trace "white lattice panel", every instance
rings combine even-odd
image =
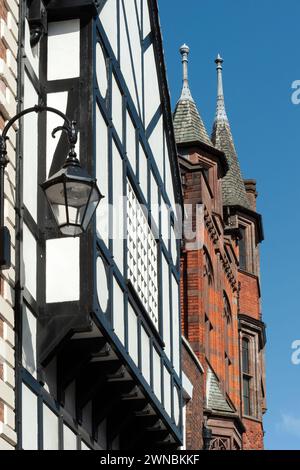
[[[157,272],[157,244],[153,234],[149,226],[146,218],[133,190],[128,182],[127,203],[127,230],[128,252],[128,278],[132,283],[142,303],[146,309],[156,327],[158,328],[158,295]]]

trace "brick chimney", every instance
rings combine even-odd
[[[252,179],[246,179],[248,180],[244,180],[244,183],[248,199],[252,210],[256,211],[256,199],[258,195],[257,191],[256,190],[256,180]]]

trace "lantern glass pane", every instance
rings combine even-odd
[[[49,187],[45,190],[46,196],[51,207],[52,211],[57,223],[59,226],[67,223],[66,202],[65,197],[64,184],[60,182]]]
[[[90,198],[90,194],[92,189],[90,185],[85,183],[71,181],[66,183],[67,203],[68,207],[69,221],[70,224],[80,225],[82,224],[84,215]]]
[[[86,212],[84,216],[84,220],[82,221],[83,229],[84,230],[86,230],[100,201],[100,194],[97,188],[93,187],[91,195]]]

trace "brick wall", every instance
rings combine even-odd
[[[5,223],[10,231],[12,243],[12,267],[8,270],[3,271],[0,288],[0,450],[12,450],[16,444],[15,421],[15,395],[14,391],[15,385],[15,375],[14,371],[15,363],[14,347],[15,343],[14,330],[14,310],[15,256],[15,205],[16,157],[15,153],[16,141],[16,127],[9,132],[9,140],[7,144],[9,163],[6,170],[5,179]],[[16,114],[17,73],[18,32],[19,10],[19,0],[0,0],[0,129],[3,129],[4,123]]]
[[[252,420],[248,419],[244,419],[243,422],[246,427],[246,432],[243,436],[243,450],[264,450],[263,439],[264,436],[262,423]]]
[[[240,300],[240,312],[249,316],[255,319],[260,319],[260,301],[259,286],[257,277],[253,275],[241,272],[239,272],[239,280],[241,288],[239,302]]]
[[[203,448],[202,432],[203,420],[204,390],[204,377],[198,366],[184,343],[183,342],[182,351],[182,365],[183,371],[193,386],[193,394],[186,406],[186,450],[199,450]]]

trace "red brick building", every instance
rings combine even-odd
[[[265,326],[262,321],[260,301],[259,245],[263,238],[262,218],[256,211],[256,184],[254,180],[243,180],[224,103],[222,76],[222,60],[220,56],[216,59],[218,80],[217,110],[211,137],[209,137],[189,89],[187,69],[189,47],[183,46],[180,51],[182,55],[184,76],[182,93],[175,110],[174,123],[185,203],[192,211],[186,210],[187,216],[195,235],[195,240],[184,238],[181,262],[181,292],[183,351],[183,370],[192,387],[190,394],[186,396],[186,449],[263,449],[263,415],[265,411],[265,379],[264,364]]]

